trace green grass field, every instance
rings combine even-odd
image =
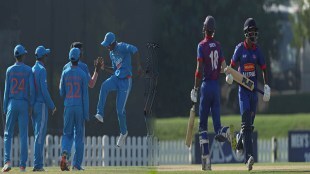
[[[260,173],[264,174],[275,173],[279,174],[298,173],[310,173],[310,167],[309,163],[267,163],[269,164],[261,163],[254,164],[252,172],[248,172],[243,164],[212,164],[212,171],[205,172],[200,170],[201,166],[199,165],[165,165],[153,167],[85,167],[86,171],[68,172],[71,173],[82,173],[89,174],[87,173],[108,174],[155,174],[159,173],[178,174],[195,174],[204,173],[223,174],[228,173],[226,174]],[[47,172],[35,172],[38,173],[62,173],[58,167],[46,167]],[[13,168],[10,173],[15,173],[19,172],[18,168]],[[27,168],[27,173],[32,173],[31,168]]]
[[[271,115],[264,115],[258,114],[260,115],[256,115],[255,121],[254,123],[255,129],[258,133],[259,138],[268,139],[273,136],[280,137],[286,137],[289,130],[310,130],[310,114],[293,114]],[[161,140],[173,140],[184,139],[186,134],[187,125],[188,117],[179,117],[175,118],[170,118],[156,119],[155,124],[155,133],[157,137]],[[235,127],[236,131],[240,130],[241,118],[239,115],[233,115],[231,116],[222,116],[221,119],[222,125],[226,125],[233,124]],[[209,132],[214,132],[212,122],[212,118],[210,115],[209,120],[209,125],[208,123]],[[195,120],[195,124],[194,131],[197,132],[198,130],[198,123],[199,117],[198,119],[198,115]]]

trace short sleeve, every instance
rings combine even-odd
[[[134,46],[130,44],[125,44],[125,50],[131,53],[132,54],[136,53],[138,51],[137,47]]]
[[[202,62],[203,62],[203,55],[202,46],[200,43],[197,48],[197,61]]]

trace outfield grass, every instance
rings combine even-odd
[[[79,171],[61,172],[59,167],[46,167],[46,172],[35,172],[38,173],[70,173],[75,174],[73,173],[98,174],[102,173],[107,174],[155,174],[159,173],[176,174],[197,174],[201,173],[226,174],[224,173],[231,174],[237,174],[260,173],[268,174],[271,173],[283,174],[292,173],[310,173],[310,167],[309,163],[267,163],[269,164],[263,163],[257,163],[253,165],[253,170],[250,172],[247,171],[244,164],[212,164],[212,171],[201,171],[201,165],[166,165],[151,167],[130,167],[126,166],[122,167],[85,167],[85,171]],[[19,168],[13,168],[9,173],[19,173]],[[28,166],[26,173],[33,173]]]
[[[289,130],[310,130],[310,114],[296,114],[268,115],[264,115],[258,114],[260,115],[256,115],[255,121],[254,123],[255,129],[258,133],[259,138],[268,139],[273,136],[280,137],[287,137]],[[173,140],[184,139],[185,137],[187,127],[188,117],[179,117],[175,118],[166,118],[156,119],[155,124],[155,133],[157,137],[161,140]],[[234,115],[230,116],[221,116],[222,125],[226,125],[233,124],[236,130],[236,131],[240,130],[241,118],[239,115]],[[209,120],[209,125],[208,123],[209,132],[214,132],[212,122],[212,118],[210,115]],[[198,117],[196,117],[194,131],[197,132],[198,130]]]

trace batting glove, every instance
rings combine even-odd
[[[270,99],[270,88],[266,83],[264,86],[264,92],[263,101],[268,102]]]
[[[193,88],[191,91],[191,96],[190,94],[192,102],[196,103],[197,102],[198,88]]]
[[[227,74],[226,77],[226,81],[230,86],[233,82],[233,76],[231,74]]]

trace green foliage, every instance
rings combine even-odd
[[[255,121],[254,123],[255,129],[258,133],[259,138],[269,139],[273,136],[280,137],[286,137],[289,130],[309,130],[310,120],[310,114],[297,114],[287,115],[283,114],[281,115],[256,115]],[[187,127],[188,117],[184,118],[176,117],[178,118],[157,119],[155,123],[155,132],[156,136],[158,136],[160,140],[172,140],[185,139],[186,131]],[[221,117],[222,125],[229,126],[227,125],[233,124],[237,132],[241,127],[241,118],[238,114],[233,116],[227,116]],[[212,120],[210,116],[208,126],[209,132],[214,132]],[[195,120],[195,124],[194,131],[198,133],[198,116]]]
[[[304,42],[309,40],[310,38],[310,19],[309,21],[310,15],[310,8],[308,7],[310,3],[310,0],[308,0],[300,1],[296,0],[291,1],[296,4],[298,4],[299,10],[297,13],[290,15],[290,20],[292,24],[293,33],[294,33],[293,39],[292,43],[295,47],[300,48],[303,46]]]

